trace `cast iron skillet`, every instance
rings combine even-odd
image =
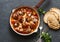
[[[28,6],[21,6],[12,10],[12,12],[10,16],[10,25],[14,32],[15,32],[20,35],[25,36],[31,35],[32,34],[38,31],[38,28],[40,24],[40,17],[37,10],[43,3],[45,0],[40,0],[40,2],[34,7],[33,8]],[[34,10],[36,10],[34,11],[38,14],[39,18],[39,22],[37,28],[32,32],[28,34],[24,34],[20,33],[13,29],[13,27],[11,23],[11,19],[12,13],[16,12],[17,11],[21,8],[24,7],[30,8]]]

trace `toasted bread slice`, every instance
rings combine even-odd
[[[49,11],[45,14],[44,18],[44,22],[47,23],[47,18],[51,16],[52,15],[53,15],[57,18],[55,19],[58,19],[58,16],[56,12],[53,11]]]
[[[49,16],[48,19],[48,26],[53,29],[55,30],[59,29],[59,22],[54,15],[51,14],[50,18]]]
[[[60,9],[56,8],[51,8],[50,11],[53,11],[57,13],[59,17],[59,22],[60,20]]]

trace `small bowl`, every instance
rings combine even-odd
[[[10,17],[10,25],[13,31],[20,35],[25,36],[27,36],[37,32],[38,30],[38,28],[40,24],[40,17],[36,9],[33,8],[28,6],[24,6],[20,7],[13,9],[11,14]],[[24,7],[30,8],[34,10],[35,10],[35,11],[38,15],[39,19],[38,23],[39,22],[37,27],[36,28],[33,32],[27,34],[23,34],[16,31],[13,27],[11,23],[11,19],[12,13],[16,12],[17,11],[21,8]]]

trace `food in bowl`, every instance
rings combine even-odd
[[[36,10],[32,8],[28,7],[21,7],[17,9],[16,9],[11,13],[10,20],[10,24],[13,30],[18,33],[21,34],[28,34],[33,33],[37,28],[38,30],[38,27],[40,23],[40,19],[38,14]]]

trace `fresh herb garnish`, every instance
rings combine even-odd
[[[41,8],[38,9],[38,10],[41,14],[45,14],[47,12],[45,11]]]
[[[48,33],[42,32],[41,38],[46,42],[51,42],[51,37]]]

